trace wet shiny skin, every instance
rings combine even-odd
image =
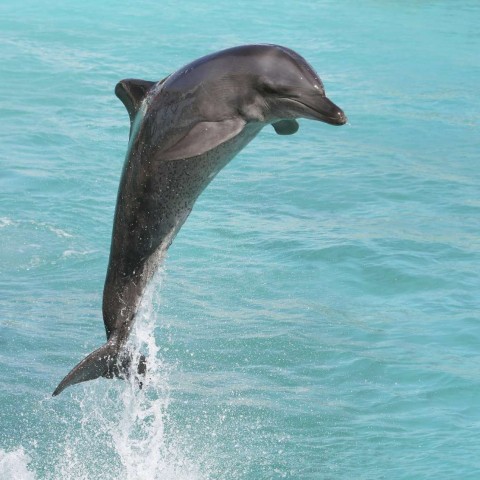
[[[298,54],[287,48],[274,45],[248,45],[229,49],[198,59],[156,84],[135,80],[126,80],[117,85],[116,92],[130,112],[131,136],[118,194],[109,263],[103,297],[103,313],[108,342],[87,357],[67,375],[55,391],[54,396],[70,385],[102,376],[110,378],[120,351],[127,339],[143,292],[166,251],[188,216],[197,198],[217,173],[267,125],[272,123],[278,134],[293,134],[298,128],[295,118],[303,117],[341,126],[347,121],[343,111],[326,97],[322,82],[309,64]]]

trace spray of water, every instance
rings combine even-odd
[[[166,433],[166,424],[168,420],[169,386],[168,380],[169,368],[161,359],[155,337],[156,322],[155,301],[155,293],[161,277],[156,281],[151,283],[145,294],[128,348],[133,354],[133,365],[137,365],[142,353],[147,357],[147,375],[142,381],[143,387],[139,389],[139,379],[134,376],[129,378],[121,396],[122,406],[117,428],[112,429],[111,435],[124,470],[124,478],[129,480],[144,479],[190,479],[199,478],[199,474],[194,466],[189,464],[181,455],[173,439],[169,439]]]
[[[163,362],[155,337],[155,332],[160,324],[155,306],[159,304],[157,297],[163,274],[159,273],[146,291],[127,348],[133,354],[132,365],[137,365],[141,354],[147,358],[147,374],[142,380],[143,387],[139,389],[139,379],[133,375],[125,381],[120,380],[89,382],[82,386],[74,397],[79,409],[80,430],[59,442],[60,453],[51,479],[99,479],[111,480],[121,478],[127,480],[199,480],[204,478],[194,460],[185,456],[178,445],[175,436],[168,435],[169,377],[170,366]]]

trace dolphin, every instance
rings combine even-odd
[[[157,269],[174,238],[190,213],[197,198],[221,169],[267,125],[271,124],[278,135],[291,135],[298,131],[297,117],[316,120],[332,125],[343,125],[348,120],[342,110],[326,97],[324,87],[318,75],[302,56],[286,47],[266,44],[233,47],[205,56],[190,63],[159,82],[131,79],[122,80],[116,85],[115,92],[127,109],[130,120],[129,142],[119,188],[114,220],[109,262],[103,294],[103,313],[107,342],[82,360],[60,383],[52,395],[57,395],[70,385],[102,377],[127,377],[131,369],[132,358],[125,348],[145,287]],[[146,372],[145,358],[141,356],[136,369],[140,375]]]

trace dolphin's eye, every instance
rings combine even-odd
[[[263,92],[269,94],[273,94],[277,93],[277,90],[272,87],[271,85],[267,84],[263,84]]]

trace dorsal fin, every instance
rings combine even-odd
[[[125,106],[129,115],[131,124],[132,124],[136,114],[143,99],[151,87],[157,83],[154,82],[136,79],[125,79],[116,84],[115,93]]]

